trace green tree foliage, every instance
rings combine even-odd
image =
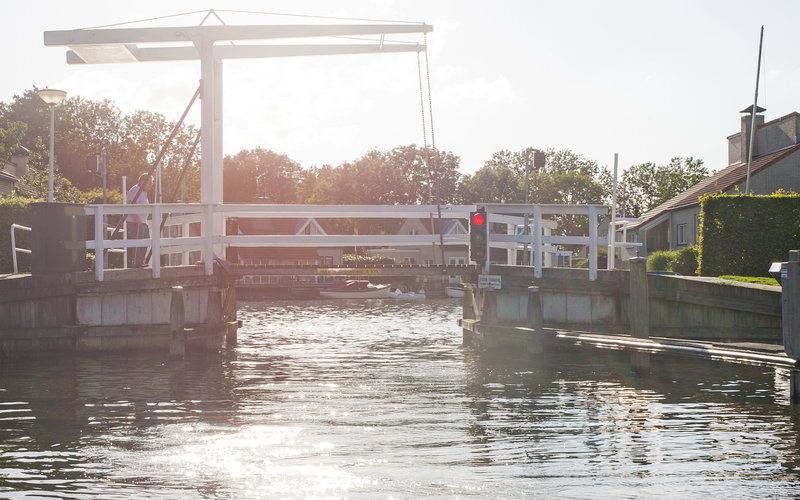
[[[608,195],[608,187],[603,183],[604,179],[602,174],[606,171],[595,162],[569,150],[557,150],[551,149],[546,151],[547,162],[543,168],[536,170],[533,166],[533,148],[528,148],[515,152],[504,150],[498,151],[474,174],[464,178],[459,191],[458,198],[460,203],[523,203],[525,199],[525,173],[528,168],[529,203],[601,203]]]
[[[332,204],[435,204],[437,171],[440,178],[439,190],[441,203],[446,204],[454,202],[460,175],[458,171],[459,158],[450,152],[426,150],[411,145],[397,147],[390,151],[373,150],[353,162],[346,162],[336,168],[328,165],[313,169],[315,176],[313,182],[305,179],[303,191],[307,194],[305,203]]]
[[[268,198],[271,203],[300,203],[300,185],[304,177],[300,164],[292,160],[286,154],[280,154],[261,148],[250,150],[243,150],[234,156],[225,158],[223,164],[223,198],[225,202],[242,202],[249,203],[256,197]]]
[[[91,101],[73,95],[55,107],[55,168],[75,187],[82,190],[102,186],[102,177],[85,171],[86,158],[105,150],[107,154],[107,186],[120,189],[122,176],[127,176],[129,187],[142,172],[151,170],[159,150],[165,143],[175,124],[167,121],[163,115],[142,110],[125,116],[110,100]],[[31,150],[39,143],[49,144],[49,110],[37,94],[38,89],[34,87],[15,97],[12,102],[0,104],[0,127],[8,127],[11,122],[18,121],[27,124],[28,128],[20,143]],[[161,162],[162,167],[163,193],[172,193],[196,134],[196,128],[183,124]],[[186,177],[188,200],[199,201],[199,149],[190,160],[190,167]],[[47,149],[45,149],[45,164],[47,160]]]
[[[608,197],[609,191],[608,183],[604,181],[609,177],[605,168],[601,168],[595,161],[586,158],[567,149],[563,150],[550,149],[545,152],[547,160],[545,166],[539,169],[533,168],[533,148],[527,148],[514,153],[507,150],[497,151],[474,175],[464,177],[458,193],[458,201],[465,204],[478,203],[525,203],[525,175],[528,168],[528,199],[529,203],[570,204],[600,204]],[[574,234],[585,232],[588,222],[586,217],[565,216],[557,218],[561,233]]]
[[[28,161],[28,173],[24,180],[28,196],[36,200],[47,200],[49,188],[49,164],[48,147],[43,144],[41,137],[37,137],[35,143],[30,150]],[[60,172],[54,169],[53,181],[54,189],[54,202],[82,203],[86,201],[84,194],[78,189]]]
[[[691,187],[709,175],[708,169],[704,167],[701,159],[673,157],[667,165],[660,165],[650,162],[634,165],[623,172],[618,192],[624,203],[626,216],[638,217]]]
[[[17,121],[13,121],[8,124],[7,128],[0,128],[0,168],[10,159],[13,153],[19,145],[27,130],[27,126],[25,123]]]

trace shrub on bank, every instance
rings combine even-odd
[[[343,260],[343,265],[352,267],[385,264],[394,264],[395,262],[394,258],[382,255],[370,255],[348,254],[344,254],[342,258]]]
[[[704,276],[734,275],[749,276],[767,276],[771,262],[786,260],[789,250],[800,248],[800,194],[778,192],[769,196],[712,195],[701,197],[702,215],[700,234],[700,274]]]
[[[688,276],[692,276],[697,274],[698,262],[697,258],[698,252],[697,248],[689,246],[676,251],[669,251],[665,250],[653,252],[648,256],[647,267],[647,271],[669,271]]]
[[[689,246],[677,251],[673,261],[671,270],[682,275],[693,276],[697,274],[698,268],[698,255],[699,253],[697,247]]]
[[[672,271],[672,267],[675,257],[676,252],[663,250],[664,251],[655,251],[648,256],[647,265],[647,271]]]

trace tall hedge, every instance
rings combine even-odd
[[[800,249],[800,194],[777,194],[758,196],[726,195],[711,195],[701,198],[700,261],[700,275],[705,276],[716,276],[727,274],[746,276],[767,276],[771,262],[787,260],[789,250]]]
[[[31,220],[29,208],[30,203],[42,200],[32,200],[12,195],[7,197],[0,197],[0,274],[13,273],[13,267],[10,230],[13,223],[31,227]],[[16,241],[17,247],[30,249],[30,232],[16,230]],[[19,253],[18,258],[19,271],[30,272],[30,255]]]

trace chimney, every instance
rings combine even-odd
[[[737,134],[741,139],[738,145],[738,151],[735,158],[729,158],[729,164],[740,162],[747,162],[750,143],[752,105],[751,105],[740,111],[741,115],[741,129],[740,134]],[[765,118],[763,114],[767,109],[757,106],[754,115],[757,135],[757,128],[765,123]],[[754,157],[758,155],[758,149],[754,149]],[[754,143],[754,148],[756,147]]]

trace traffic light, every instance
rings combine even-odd
[[[484,208],[478,210],[470,213],[470,260],[482,264],[487,260],[487,227],[486,212]]]

